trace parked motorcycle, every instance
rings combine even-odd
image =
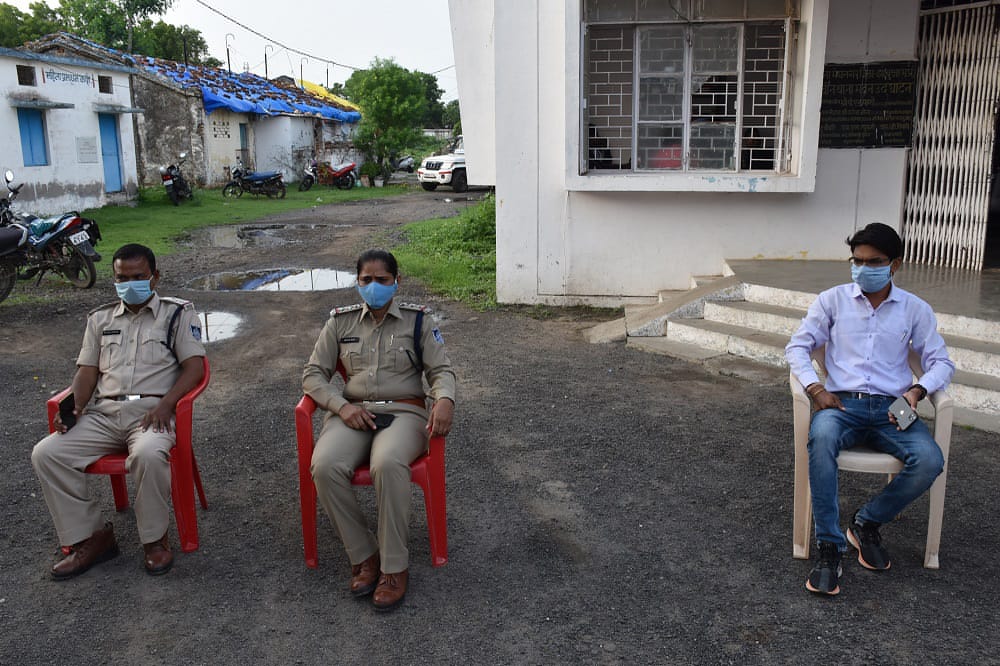
[[[413,155],[404,155],[398,158],[390,158],[390,164],[393,170],[398,171],[405,171],[409,173],[413,173],[415,169],[415,161]]]
[[[334,186],[340,189],[349,190],[355,186],[357,178],[355,174],[356,166],[355,162],[346,162],[334,167],[328,162],[319,162],[312,160],[305,168],[303,177],[299,184],[299,191],[308,191],[316,181],[320,184]]]
[[[29,279],[37,275],[39,283],[44,273],[50,270],[64,276],[76,287],[87,288],[93,286],[96,280],[95,262],[102,258],[93,247],[102,238],[97,223],[72,212],[45,219],[14,211],[12,204],[24,184],[13,187],[14,173],[8,169],[4,175],[9,195],[0,199],[0,302],[10,294],[17,279]]]
[[[245,192],[255,195],[264,194],[269,197],[286,198],[286,188],[281,173],[276,171],[260,172],[246,172],[241,162],[231,168],[232,179],[223,189],[222,193],[225,198],[240,197]]]
[[[165,167],[161,166],[159,170],[162,182],[172,203],[177,206],[182,198],[189,199],[193,199],[193,193],[191,187],[181,173],[181,167],[186,160],[187,155],[184,151],[179,154],[179,161],[176,165],[172,164]]]

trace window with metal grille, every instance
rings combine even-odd
[[[583,120],[587,129],[582,171],[701,171],[786,173],[790,161],[788,103],[797,0],[584,0],[584,99]]]
[[[98,88],[100,93],[113,94],[113,82],[111,76],[106,76],[98,75]]]
[[[33,66],[21,65],[16,66],[18,82],[19,85],[33,86],[37,86],[36,79],[35,69]]]

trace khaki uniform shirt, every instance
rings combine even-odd
[[[77,366],[98,366],[99,376],[95,394],[97,399],[128,394],[165,395],[174,385],[180,373],[180,363],[193,356],[204,356],[205,352],[201,342],[201,325],[192,302],[172,298],[161,298],[154,294],[150,301],[137,313],[132,313],[121,300],[95,309],[90,313]],[[168,324],[178,306],[183,307],[174,327],[172,344],[176,357],[167,346]]]
[[[322,330],[303,373],[303,389],[318,405],[335,414],[348,402],[425,398],[421,371],[416,368],[417,361],[413,337],[415,320],[418,311],[425,311],[421,334],[423,367],[433,400],[448,398],[454,401],[456,386],[455,376],[445,350],[443,338],[424,307],[392,302],[381,324],[376,324],[367,304],[336,308]],[[347,373],[347,382],[342,392],[331,383],[339,359]]]

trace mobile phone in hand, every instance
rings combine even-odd
[[[896,424],[901,430],[905,430],[917,420],[918,416],[904,397],[899,397],[890,405],[890,410],[896,420]]]
[[[73,393],[70,393],[59,402],[59,411],[61,422],[67,429],[71,428],[76,424],[77,418],[74,412],[75,406],[75,398]]]
[[[374,413],[373,418],[376,429],[380,429],[387,428],[391,424],[395,417],[395,414],[385,413]]]

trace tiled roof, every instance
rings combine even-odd
[[[321,97],[293,86],[283,86],[251,73],[231,73],[225,69],[185,64],[147,56],[127,54],[66,32],[50,34],[26,45],[27,49],[38,52],[57,50],[85,51],[96,57],[135,66],[154,76],[169,80],[184,88],[196,88],[201,92],[206,114],[222,108],[242,113],[253,113],[263,115],[304,115],[327,118],[349,123],[360,121],[361,114],[344,100]]]

